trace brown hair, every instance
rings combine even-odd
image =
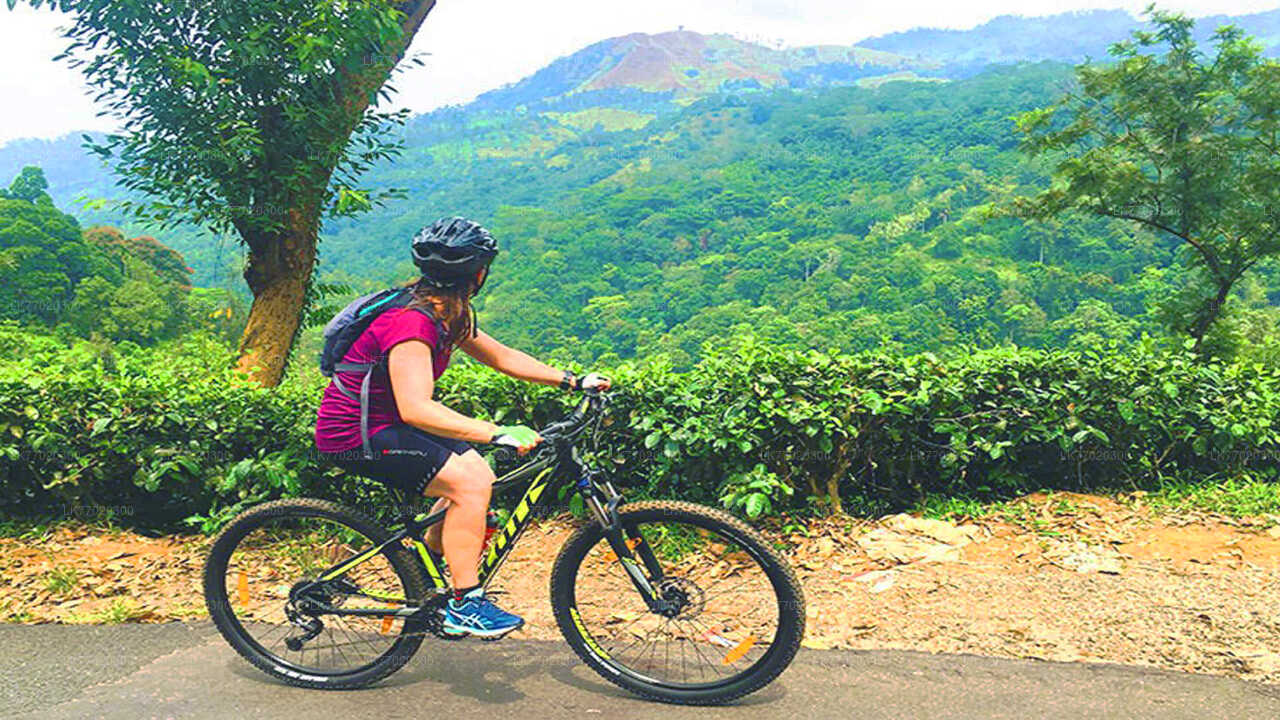
[[[447,342],[453,346],[472,335],[476,330],[475,313],[471,303],[475,282],[467,282],[451,288],[438,288],[421,279],[414,279],[404,285],[412,289],[413,297],[406,308],[425,309],[440,321],[448,335]]]

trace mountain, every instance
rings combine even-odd
[[[1078,216],[1047,224],[990,217],[988,209],[1049,184],[1045,166],[1020,153],[1010,115],[1052,102],[1070,75],[1069,65],[1040,63],[995,68],[952,82],[723,93],[707,97],[630,129],[588,131],[559,143],[475,147],[470,156],[441,141],[409,201],[326,227],[321,275],[365,290],[411,275],[404,242],[425,219],[456,211],[483,218],[504,248],[477,306],[481,324],[516,347],[555,352],[587,364],[664,356],[682,368],[699,356],[704,346],[750,332],[763,339],[761,353],[779,345],[846,351],[874,348],[944,352],[965,345],[1095,346],[1161,332],[1161,305],[1194,284],[1179,256],[1179,244],[1120,221]],[[1247,297],[1232,301],[1243,329],[1264,330],[1280,284],[1270,266],[1248,281]],[[418,168],[428,161],[423,148],[401,163]]]
[[[969,30],[922,28],[877,37],[860,42],[857,47],[887,52],[916,63],[933,63],[944,77],[961,77],[975,73],[992,64],[1050,61],[1075,63],[1090,58],[1097,60],[1105,59],[1108,48],[1145,24],[1123,10],[1095,10],[1040,17],[1000,16]],[[1266,12],[1237,16],[1215,15],[1196,19],[1198,41],[1208,42],[1215,28],[1228,24],[1237,25],[1260,41],[1269,55],[1280,55],[1280,9]]]
[[[1041,177],[1015,150],[1009,115],[1050,102],[1070,76],[1067,65],[1026,65],[1035,60],[1078,62],[1139,25],[1121,11],[1028,18],[1004,17],[967,31],[913,30],[847,46],[773,49],[727,36],[682,32],[628,35],[601,41],[470,103],[416,116],[404,127],[405,153],[368,174],[369,186],[403,188],[407,196],[360,218],[327,221],[322,232],[320,276],[365,287],[408,275],[402,241],[427,220],[443,214],[469,214],[491,222],[514,243],[505,260],[521,271],[491,287],[483,317],[531,348],[577,346],[587,358],[615,346],[624,357],[673,343],[687,356],[761,307],[769,307],[803,343],[825,336],[847,348],[866,347],[886,338],[916,349],[959,338],[977,342],[1024,332],[973,318],[984,312],[1029,312],[1043,323],[1035,342],[1051,342],[1049,325],[1070,318],[1083,300],[1108,303],[1089,312],[1120,327],[1149,311],[1134,279],[1145,262],[1171,268],[1170,251],[1148,237],[1128,238],[1120,225],[1076,226],[1051,239],[1021,224],[990,232],[969,216],[993,197],[989,187],[1024,186]],[[55,140],[16,141],[0,148],[0,183],[31,162],[44,166],[56,201],[86,224],[111,221],[134,235],[148,231],[101,210],[75,208],[74,197],[109,198],[119,194],[108,171],[80,150],[78,135]],[[195,271],[195,285],[242,288],[238,244],[186,227],[158,238],[183,253]],[[1229,19],[1274,46],[1280,11],[1200,22],[1203,35]],[[538,300],[555,311],[529,319],[518,299],[536,296],[553,283],[570,289]],[[812,277],[833,262],[839,281],[831,298],[815,297]],[[1027,261],[1076,248],[1088,262],[1033,268]],[[949,280],[922,290],[912,264],[944,270]],[[1165,288],[1170,276],[1142,278],[1143,287]],[[763,250],[788,258],[785,268],[771,265]]]
[[[650,111],[712,93],[748,89],[790,88],[799,89],[873,83],[884,79],[957,78],[973,75],[991,64],[1050,61],[1073,63],[1089,58],[1104,59],[1110,46],[1143,26],[1143,21],[1122,10],[1097,10],[1038,17],[1000,16],[969,30],[920,28],[868,39],[847,47],[834,45],[775,49],[721,34],[706,35],[686,30],[649,35],[638,33],[603,40],[556,61],[521,81],[480,95],[467,109],[494,110],[563,111],[605,106]],[[1218,15],[1198,19],[1200,41],[1208,41],[1214,28],[1234,23],[1261,41],[1269,54],[1280,54],[1280,10],[1237,16]]]
[[[471,107],[478,110],[503,110],[523,107],[534,110],[577,108],[601,104],[647,106],[669,100],[682,101],[716,92],[781,87],[809,87],[850,84],[864,79],[920,69],[937,69],[937,62],[915,61],[887,52],[857,47],[826,46],[774,49],[721,34],[705,35],[684,30],[651,35],[639,33],[607,39],[560,59],[519,82],[480,95]]]

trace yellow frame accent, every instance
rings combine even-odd
[[[482,583],[486,583],[488,578],[505,557],[505,551],[525,525],[533,506],[543,494],[549,485],[549,477],[557,465],[552,464],[544,468],[534,477],[521,500],[504,526],[491,543],[487,554],[483,559],[479,574]],[[416,538],[410,538],[436,589],[447,589],[448,585],[443,576],[442,570],[433,560],[424,542]],[[369,548],[322,575],[320,581],[331,580],[380,553],[385,547],[386,543]],[[401,603],[406,601],[402,598],[397,598]]]

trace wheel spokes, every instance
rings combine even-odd
[[[400,608],[406,603],[403,585],[387,557],[378,553],[337,578],[317,583],[318,574],[372,548],[373,542],[339,522],[320,518],[283,517],[270,519],[244,536],[228,558],[224,582],[227,605],[248,639],[277,660],[301,672],[316,674],[350,673],[371,665],[390,650],[404,629],[404,619],[392,616],[346,616],[323,612],[323,607]]]
[[[749,670],[769,649],[778,631],[779,611],[776,594],[764,568],[741,545],[706,528],[675,522],[646,522],[628,530],[628,535],[637,530],[645,539],[641,549],[652,552],[664,575],[655,588],[666,604],[661,612],[650,611],[604,539],[586,553],[578,570],[575,589],[577,609],[585,629],[615,665],[645,679],[671,685],[696,686],[723,682]]]

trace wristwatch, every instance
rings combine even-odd
[[[580,381],[571,371],[565,370],[559,385],[562,390],[575,390],[580,389]]]

